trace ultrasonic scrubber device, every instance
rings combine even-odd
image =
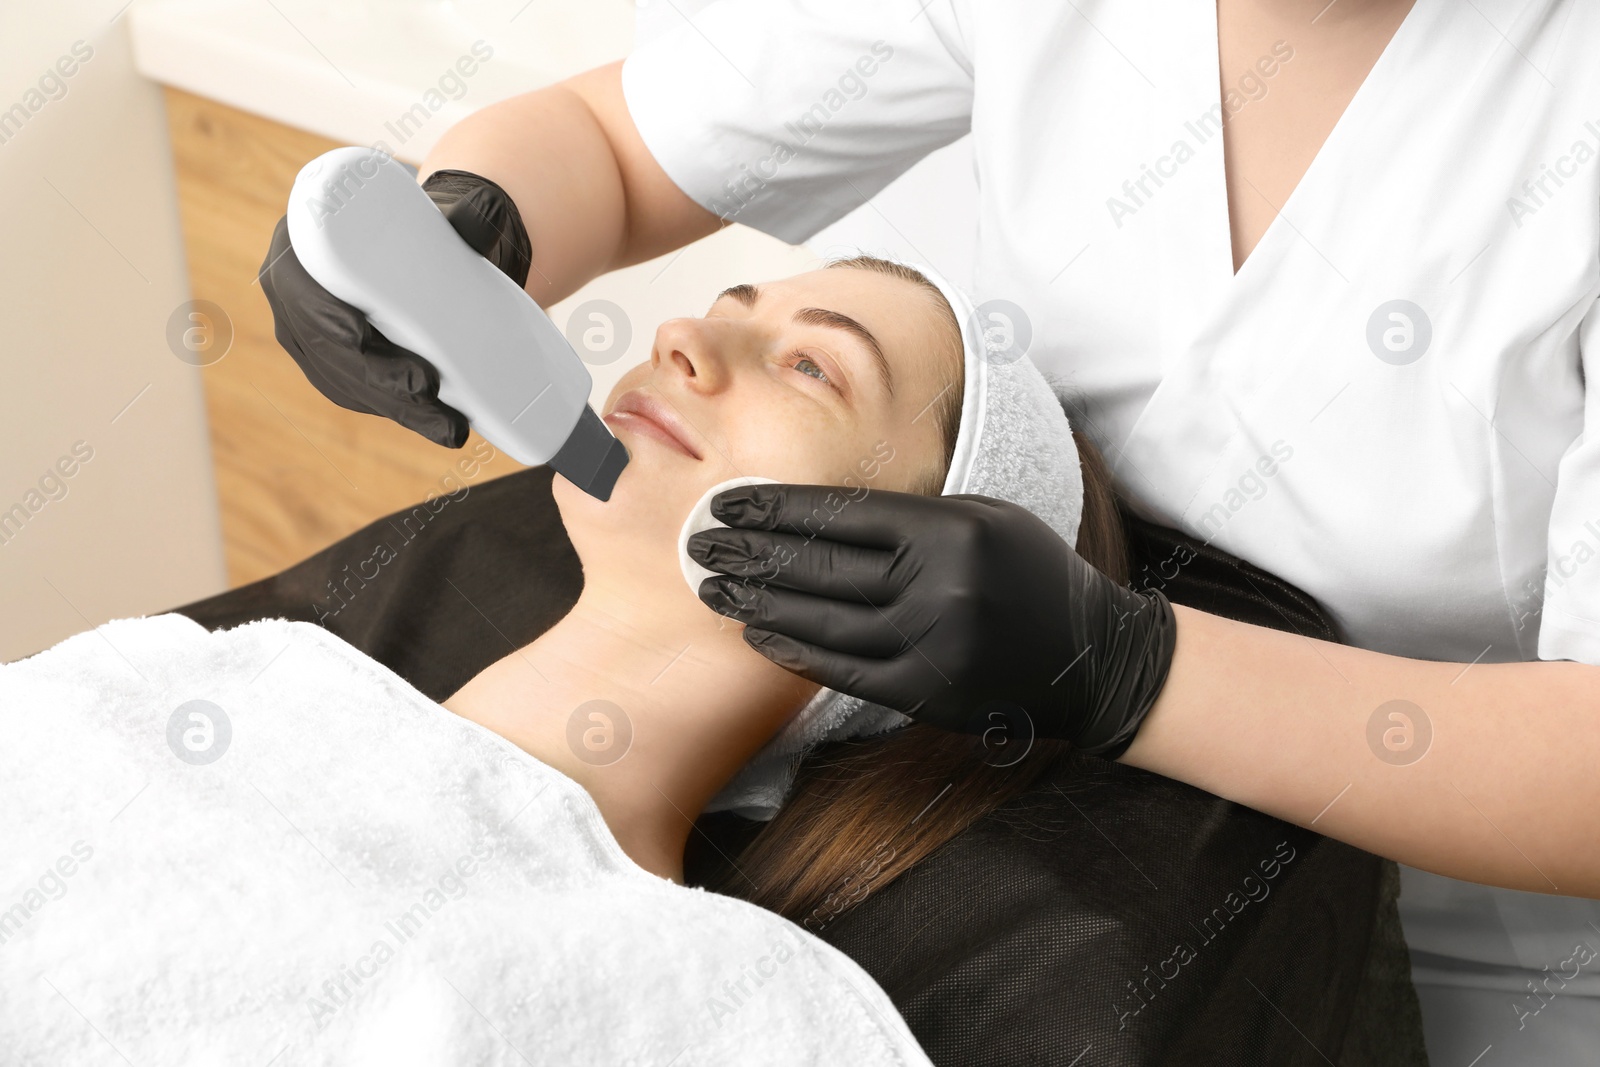
[[[428,359],[440,373],[439,399],[464,414],[482,436],[522,464],[546,464],[592,496],[606,501],[629,455],[590,406],[591,375],[561,331],[527,293],[461,238],[406,167],[376,148],[344,147],[320,155],[300,171],[290,193],[286,224],[295,253],[309,274],[332,294],[359,309],[386,338]]]

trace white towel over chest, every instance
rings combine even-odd
[[[888,997],[852,960],[777,915],[741,901],[675,885],[640,869],[622,853],[586,791],[490,731],[457,717],[319,626],[268,619],[216,634],[171,614],[112,622],[0,670],[0,1038],[7,1064],[661,1064],[784,1063],[927,1064]]]

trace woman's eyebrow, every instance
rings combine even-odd
[[[881,347],[874,335],[855,319],[841,313],[827,309],[808,307],[797,311],[792,319],[797,323],[840,330],[850,334],[860,341],[872,356],[886,392],[892,397],[894,388],[892,371]],[[742,283],[723,290],[718,297],[731,297],[747,308],[753,307],[760,295],[760,287],[747,283]]]
[[[893,378],[888,362],[874,335],[855,319],[838,312],[822,308],[808,307],[797,311],[792,319],[797,323],[841,330],[853,335],[865,346],[874,359],[879,375],[888,394],[893,397]]]
[[[713,305],[723,297],[732,297],[747,308],[753,307],[759,297],[759,288],[749,283],[742,283],[723,290],[713,302]]]

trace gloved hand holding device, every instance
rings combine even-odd
[[[273,312],[276,336],[314,386],[334,403],[350,410],[389,418],[442,446],[460,448],[467,440],[470,423],[464,414],[438,400],[439,373],[427,359],[386,339],[360,310],[332,295],[305,270],[291,244],[286,215],[277,225],[259,277]],[[475,250],[523,287],[531,265],[531,242],[514,201],[496,182],[466,171],[439,170],[430,175],[421,185],[459,235]]]
[[[695,533],[687,542],[691,558],[730,577],[705,578],[698,593],[709,607],[746,624],[745,640],[772,661],[816,683],[901,711],[917,721],[978,734],[991,725],[984,711],[998,701],[1021,706],[1037,737],[1071,741],[1087,753],[1115,759],[1125,751],[1166,681],[1175,649],[1176,623],[1170,604],[1160,592],[1138,593],[1118,585],[1079,556],[1051,527],[1020,505],[972,494],[935,497],[880,491],[842,503],[837,487],[765,483],[726,490],[713,500],[712,513],[731,528]]]

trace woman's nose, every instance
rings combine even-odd
[[[732,339],[724,335],[718,324],[709,324],[706,319],[681,318],[665,321],[658,329],[651,357],[653,370],[678,376],[686,386],[703,393],[713,393],[725,387],[728,380],[728,345]]]

